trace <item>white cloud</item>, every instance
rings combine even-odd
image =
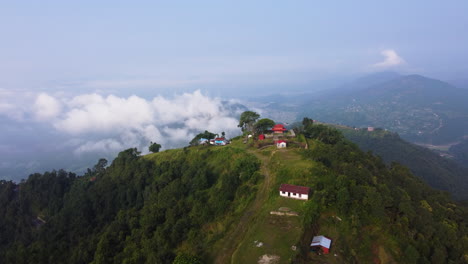
[[[400,65],[405,64],[405,60],[398,55],[395,50],[391,49],[386,49],[381,52],[381,56],[382,55],[385,57],[384,60],[380,62],[373,65],[374,67],[379,68],[384,68],[396,66]]]
[[[84,138],[86,143],[80,142],[75,152],[79,153],[94,152],[115,152],[131,147],[137,147],[143,151],[147,151],[148,143],[152,141],[162,144],[164,148],[176,147],[186,145],[197,134],[206,130],[216,133],[226,132],[227,136],[235,136],[240,133],[237,123],[237,119],[232,116],[240,113],[234,113],[228,109],[220,99],[207,97],[198,91],[169,98],[159,96],[149,100],[144,99],[137,96],[131,96],[127,98],[110,95],[106,97],[98,94],[83,94],[64,101],[66,110],[56,119],[51,124],[59,131],[69,134],[74,137]]]
[[[17,121],[21,121],[25,119],[26,113],[31,111],[31,106],[34,100],[37,96],[37,94],[32,94],[31,92],[22,90],[9,90],[0,88],[0,114],[9,118]]]
[[[111,153],[121,151],[124,147],[119,141],[112,139],[102,139],[104,140],[92,141],[88,141],[85,143],[79,146],[75,151],[76,154],[85,154],[90,152],[107,153]]]
[[[61,110],[61,103],[56,99],[55,98],[44,93],[40,93],[37,97],[34,104],[34,115],[40,120],[55,118],[60,112]]]
[[[92,132],[97,132],[108,133],[122,130],[128,128],[137,128],[142,125],[148,124],[153,121],[153,110],[149,102],[137,96],[132,96],[128,98],[121,98],[112,95],[105,97],[95,94],[88,94],[75,97],[69,103],[70,109],[65,113],[64,118],[55,123],[55,127],[60,130],[72,134],[78,134]]]
[[[218,98],[214,98],[203,95],[199,90],[192,93],[186,93],[169,98],[160,96],[148,100],[137,96],[121,97],[113,95],[104,96],[96,93],[85,94],[69,97],[63,94],[51,94],[43,93],[32,95],[25,99],[21,94],[8,93],[9,100],[0,99],[0,113],[19,122],[30,122],[53,127],[56,134],[67,140],[61,144],[79,155],[96,154],[110,156],[110,157],[127,148],[136,147],[143,152],[148,152],[149,141],[157,142],[162,145],[164,149],[186,146],[195,135],[206,130],[216,133],[226,132],[227,137],[232,137],[239,134],[240,130],[237,126],[237,117],[242,110],[232,110],[230,104]],[[23,119],[15,119],[10,115],[16,111],[22,113]],[[24,102],[20,104],[16,104],[11,100],[15,98]]]

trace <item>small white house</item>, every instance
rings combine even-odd
[[[279,140],[276,142],[277,148],[286,148],[287,146],[287,145],[286,141],[282,140]]]
[[[280,188],[279,189],[280,196],[291,198],[304,200],[308,200],[310,189],[309,187],[299,186],[287,184],[281,184]]]

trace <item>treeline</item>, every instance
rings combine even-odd
[[[136,149],[125,150],[106,168],[106,160],[101,160],[81,178],[63,171],[32,175],[18,186],[11,182],[2,181],[0,185],[0,212],[4,217],[0,218],[0,263],[172,263],[177,256],[177,263],[198,263],[205,258],[211,243],[222,234],[206,232],[202,227],[214,221],[226,221],[226,216],[255,192],[251,189],[255,181],[259,164],[255,157],[231,148],[222,148],[213,152],[208,149],[186,149],[141,157]]]

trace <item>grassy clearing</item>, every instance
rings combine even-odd
[[[303,231],[301,223],[301,216],[297,217],[293,216],[283,216],[271,215],[269,211],[276,211],[281,207],[287,207],[294,211],[300,211],[303,201],[296,200],[278,197],[269,200],[258,213],[257,217],[250,227],[245,237],[234,253],[232,257],[231,263],[256,263],[263,254],[280,256],[280,263],[290,263],[292,259],[296,256],[298,252],[292,249],[292,245],[297,247],[300,238]]]

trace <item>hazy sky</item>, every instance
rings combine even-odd
[[[234,83],[235,85],[290,82],[329,78],[335,75],[352,74],[378,70],[389,70],[425,74],[437,78],[451,79],[468,74],[468,15],[468,1],[463,1],[224,1],[44,1],[0,1],[0,88],[7,89],[71,90],[75,89],[112,91],[121,89],[201,87],[205,85]]]
[[[416,73],[447,80],[465,78],[468,74],[468,1],[248,1],[62,1],[0,1],[0,158],[0,178],[19,179],[32,172],[63,168],[76,171],[92,166],[100,157],[113,158],[121,150],[134,146],[145,152],[150,141],[155,141],[167,148],[187,145],[194,135],[207,129],[216,134],[225,131],[229,137],[238,135],[237,117],[243,109],[225,101],[228,96],[275,88],[290,92],[296,87],[311,89],[313,82],[322,89],[332,81],[378,71],[396,71],[402,73]]]

